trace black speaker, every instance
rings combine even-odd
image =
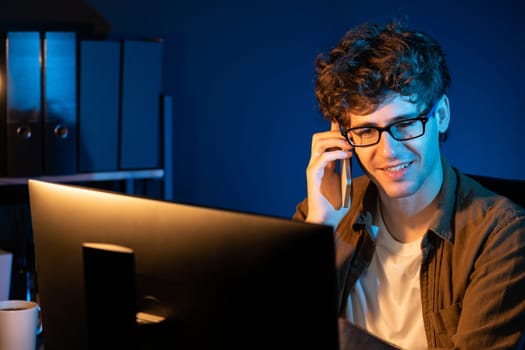
[[[87,320],[88,350],[136,349],[136,296],[134,251],[128,248],[116,245],[100,243],[83,243],[84,276]]]

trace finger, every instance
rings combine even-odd
[[[337,131],[332,130],[330,131],[326,131],[315,133],[312,136],[312,146],[320,142],[325,142],[330,140],[334,141],[336,140],[340,140],[345,141],[345,139],[341,134],[341,133]]]
[[[308,167],[310,169],[317,173],[318,171],[322,172],[326,169],[335,170],[336,164],[336,160],[348,159],[351,155],[351,152],[339,149],[334,149],[336,150],[328,151],[324,152],[318,155],[313,155],[310,160]]]
[[[331,122],[331,126],[330,130],[333,131],[341,132],[340,131],[340,127],[338,122]]]
[[[339,133],[335,132],[323,132],[325,133],[314,134],[312,141],[312,145],[311,154],[316,157],[320,156],[322,153],[336,149],[349,150],[352,148],[346,141]]]

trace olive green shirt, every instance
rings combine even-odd
[[[438,201],[438,208],[421,245],[423,257],[420,276],[421,288],[421,298],[426,336],[429,349],[521,349],[525,341],[525,210],[504,197],[491,192],[472,179],[452,167],[443,158],[444,179]],[[375,247],[371,233],[372,217],[377,201],[377,188],[365,175],[353,180],[352,199],[350,210],[337,227],[335,236],[336,252],[336,263],[338,272],[340,315],[344,313],[349,292],[361,274],[371,261]],[[307,212],[307,200],[298,204],[294,220],[305,220]]]

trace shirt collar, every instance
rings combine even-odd
[[[432,220],[429,226],[429,230],[433,232],[444,240],[453,241],[452,223],[454,210],[456,204],[457,174],[453,168],[443,156],[441,160],[443,169],[443,182],[442,187],[438,195],[439,196],[436,211]]]

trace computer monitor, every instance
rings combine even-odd
[[[336,286],[333,234],[330,226],[309,224],[276,217],[178,203],[68,185],[29,180],[30,207],[35,247],[35,258],[39,298],[42,312],[44,350],[87,349],[89,332],[86,319],[87,313],[83,244],[111,244],[133,252],[136,288],[129,288],[134,294],[138,312],[143,312],[166,318],[157,324],[156,332],[140,332],[158,340],[153,347],[142,340],[133,343],[148,349],[338,349]],[[113,286],[107,286],[107,298],[99,296],[100,301],[120,300],[118,293],[128,290],[116,285],[123,275],[116,271]],[[113,264],[101,262],[100,275],[117,268]]]

